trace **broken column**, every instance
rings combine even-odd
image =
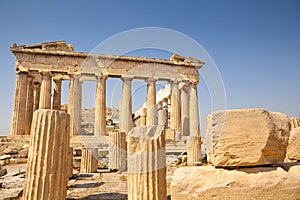
[[[26,100],[28,77],[28,73],[26,72],[20,72],[16,74],[16,84],[15,89],[14,100],[12,118],[12,122],[11,126],[10,135],[23,135],[25,134],[25,130],[26,124],[24,118],[25,120],[26,114]]]
[[[94,135],[96,136],[105,135],[106,131],[106,79],[108,78],[102,75],[97,77],[96,99],[95,106],[95,122]]]
[[[86,173],[92,173],[97,172],[98,166],[98,148],[91,148],[83,147],[82,150],[81,168],[81,170],[79,171]]]
[[[166,129],[167,125],[167,119],[168,121],[167,116],[168,118],[167,114],[168,114],[166,109],[164,109],[163,104],[163,102],[159,102],[158,105],[158,125],[161,125],[165,127]]]
[[[128,200],[159,200],[166,199],[166,176],[165,135],[164,126],[149,126],[147,127],[136,127],[131,130],[128,134]]]
[[[300,125],[300,118],[290,118],[291,127],[291,131],[292,130],[299,127]]]
[[[26,173],[26,180],[24,185],[23,200],[27,200],[38,199],[42,200],[53,199],[61,200],[66,199],[68,175],[66,167],[67,165],[68,155],[70,139],[69,134],[69,115],[64,112],[52,110],[38,110],[34,113],[31,131],[31,143],[30,147]]]
[[[202,159],[201,150],[201,137],[199,136],[190,136],[188,137],[187,146],[187,165],[191,166],[195,166],[200,164]]]
[[[140,119],[140,124],[138,125],[142,126],[146,126],[147,113],[147,109],[145,108],[141,108]]]
[[[123,132],[110,132],[109,135],[109,169],[112,171],[118,170],[119,171],[125,171],[127,167],[127,160],[126,162],[127,153],[126,134]]]

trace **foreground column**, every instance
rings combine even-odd
[[[122,132],[110,132],[109,135],[109,169],[112,171],[118,170],[119,171],[125,171],[127,167],[127,163],[126,159],[127,155],[126,133]]]
[[[128,133],[132,128],[132,93],[131,83],[132,79],[130,78],[125,77],[123,78],[122,79],[123,83],[122,88],[121,110],[120,121],[120,126],[121,132],[123,132]]]
[[[171,85],[171,97],[170,118],[170,129],[173,129],[175,132],[175,140],[180,140],[181,137],[180,136],[181,123],[180,118],[181,118],[180,111],[180,97],[179,86],[178,82],[172,82]]]
[[[147,84],[147,99],[146,104],[147,112],[146,125],[148,126],[153,125],[157,125],[157,119],[156,102],[156,80],[152,78],[150,78],[146,80]]]
[[[81,130],[81,105],[81,100],[82,86],[79,80],[79,76],[77,76],[75,75],[70,81],[69,93],[68,106],[68,112],[70,115],[70,132],[71,136],[78,135],[80,134]]]
[[[52,85],[51,80],[51,74],[48,72],[42,74],[42,79],[40,91],[40,96],[39,109],[51,109],[51,89]]]
[[[165,200],[167,195],[166,188],[166,172],[165,137],[164,126],[149,126],[147,127],[136,127],[128,133],[128,200]]]
[[[69,115],[65,112],[50,110],[39,110],[34,113],[31,134],[31,142],[26,172],[26,180],[24,185],[23,200],[34,200],[32,199],[46,200],[53,199],[62,200],[66,199],[68,175],[66,165],[67,167],[68,153],[70,140],[69,135]]]
[[[26,115],[25,119],[26,123],[25,131],[25,135],[29,135],[30,133],[32,120],[33,114],[33,78],[34,77],[30,76],[28,78],[27,88],[26,105]]]
[[[10,135],[23,135],[25,134],[25,130],[26,124],[24,118],[25,120],[26,114],[26,101],[27,87],[28,77],[27,72],[20,72],[16,74],[16,84],[15,89],[14,100],[12,118],[12,122],[11,126]]]
[[[83,147],[82,150],[81,167],[80,171],[86,173],[92,173],[97,172],[98,166],[98,148],[89,148]]]
[[[51,107],[55,110],[61,110],[61,90],[62,80],[58,78],[54,78],[53,81],[54,79],[54,88],[53,103],[53,107]]]
[[[189,93],[188,91],[189,87],[185,85],[184,85],[181,90],[181,134],[184,136],[188,136],[189,134],[189,124],[190,126],[189,117]]]
[[[105,135],[106,131],[106,78],[108,77],[98,76],[97,79],[96,97],[95,114],[95,122],[94,135],[97,136],[101,135]]]

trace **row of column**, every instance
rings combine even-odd
[[[198,110],[197,81],[191,81],[187,83],[182,87],[181,92],[179,89],[179,81],[171,81],[171,95],[170,118],[170,129],[174,130],[175,134],[175,139],[180,140],[181,135],[186,135],[196,136],[200,135],[199,112]],[[132,128],[132,110],[131,101],[132,103],[131,94],[131,78],[122,78],[122,97],[120,107],[120,128],[122,132],[128,133]],[[148,126],[153,125],[157,125],[159,116],[158,116],[159,105],[156,105],[156,80],[151,78],[146,80],[147,85],[146,116],[146,121],[141,115],[141,126],[145,125]]]

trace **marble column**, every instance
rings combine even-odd
[[[115,170],[122,171],[126,171],[127,165],[127,159],[126,161],[127,155],[127,151],[126,134],[123,132],[110,132],[109,135],[109,160],[108,167],[110,171],[117,171]]]
[[[53,78],[54,84],[54,89],[53,100],[53,104],[52,108],[55,110],[61,110],[61,91],[62,79],[57,78]]]
[[[168,114],[166,109],[163,106],[163,102],[159,102],[158,105],[158,125],[161,125],[165,127],[166,129],[167,125],[167,114]]]
[[[25,131],[25,135],[30,135],[31,126],[33,114],[33,82],[33,78],[34,77],[30,76],[28,78],[27,90],[26,103],[26,114],[25,118],[26,124]]]
[[[106,81],[107,77],[103,76],[98,76],[97,79],[96,95],[95,116],[95,122],[94,135],[97,136],[101,135],[105,135],[106,131]]]
[[[24,185],[23,200],[62,200],[67,198],[68,174],[69,167],[67,166],[69,154],[68,153],[70,141],[69,132],[69,116],[67,113],[60,111],[44,109],[36,111],[34,114],[30,139],[30,146],[28,159],[27,163],[25,184]]]
[[[33,112],[39,109],[39,104],[40,94],[40,90],[41,84],[38,82],[34,82],[33,89]]]
[[[98,148],[91,148],[83,147],[82,149],[82,153],[81,164],[80,171],[86,173],[93,173],[97,172],[98,166]]]
[[[189,134],[189,100],[189,90],[188,92],[189,87],[185,85],[184,85],[181,90],[181,134],[184,136],[188,136]]]
[[[72,77],[70,81],[69,93],[68,106],[68,112],[70,115],[70,132],[71,136],[78,135],[80,134],[81,130],[81,117],[82,107],[81,102],[82,96],[81,98],[82,90],[82,85],[79,79],[79,76],[76,75]]]
[[[190,136],[200,136],[200,122],[199,115],[198,104],[197,87],[198,81],[190,81],[190,102],[189,106],[190,130]]]
[[[139,127],[140,126],[146,126],[147,112],[147,108],[141,108],[140,119]]]
[[[25,134],[25,130],[26,124],[24,118],[25,120],[26,114],[26,108],[27,88],[28,76],[27,72],[20,72],[16,74],[16,83],[14,96],[14,100],[12,118],[12,122],[11,126],[10,135],[23,135]]]
[[[174,130],[175,132],[175,140],[180,140],[181,119],[180,110],[181,112],[180,105],[180,98],[179,83],[176,81],[172,81],[171,84],[171,97],[170,118],[170,129]]]
[[[42,79],[40,91],[40,96],[39,109],[51,109],[51,93],[52,81],[51,74],[48,72],[44,73],[42,73]]]
[[[131,88],[132,82],[131,84],[132,78],[129,78],[125,77],[123,78],[122,79],[123,82],[122,87],[122,92],[121,109],[120,122],[120,126],[121,132],[123,132],[128,133],[132,128],[132,87]]]
[[[156,80],[152,78],[150,78],[146,80],[147,84],[147,99],[146,104],[147,112],[146,125],[148,126],[153,125],[157,125],[157,118],[156,101]]]

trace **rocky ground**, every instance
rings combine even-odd
[[[67,200],[87,200],[91,199],[112,200],[123,200],[127,199],[127,172],[109,172],[106,170],[102,170],[97,173],[81,174],[74,169],[74,176],[69,181],[68,185]],[[22,194],[22,190],[25,179],[26,164],[14,164],[12,165],[7,165],[2,167],[6,169],[8,173],[0,178],[0,199],[6,200],[21,199]],[[170,194],[170,187],[171,179],[176,168],[171,166],[167,168],[167,173],[168,195]]]

